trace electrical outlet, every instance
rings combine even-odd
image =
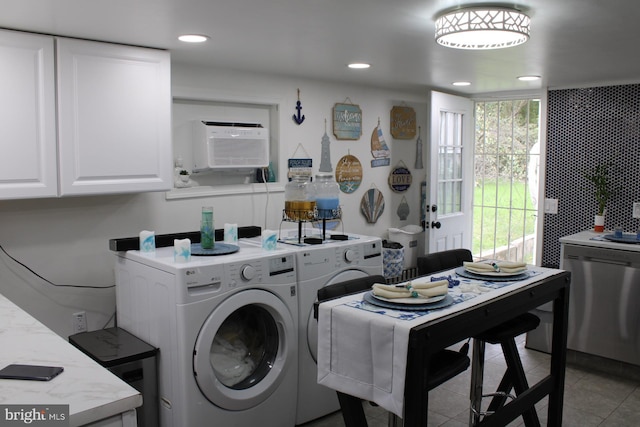
[[[546,198],[544,200],[544,213],[555,214],[559,213],[558,212],[558,199],[554,199]]]
[[[640,202],[637,202],[633,203],[633,218],[639,218],[640,220]]]
[[[79,312],[73,313],[73,329],[74,333],[78,333],[85,332],[87,331],[86,312],[83,311]]]

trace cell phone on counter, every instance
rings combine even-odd
[[[10,364],[0,370],[0,379],[34,380],[37,381],[49,381],[63,372],[64,368],[56,366],[28,365],[22,364]]]

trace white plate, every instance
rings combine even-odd
[[[526,273],[527,269],[525,268],[524,270],[517,272],[507,273],[509,272],[479,272],[464,268],[467,272],[477,275],[485,276],[502,277],[506,277],[519,275],[525,273]]]
[[[386,302],[402,304],[411,304],[409,305],[417,304],[421,304],[434,303],[443,300],[446,296],[446,294],[427,298],[423,297],[409,298],[397,298],[391,299],[375,295],[372,291],[371,295],[376,299]]]

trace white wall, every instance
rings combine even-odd
[[[154,193],[51,199],[0,201],[0,245],[18,260],[45,278],[59,285],[90,286],[103,288],[54,287],[0,252],[0,292],[64,337],[72,333],[72,312],[86,311],[90,330],[103,328],[115,312],[114,255],[108,248],[109,238],[137,236],[141,229],[155,230],[157,234],[195,230],[199,229],[200,207],[206,204],[215,206],[215,219],[218,229],[227,222],[278,229],[284,202],[284,193],[225,195],[166,200],[165,193]],[[393,140],[389,132],[389,115],[393,105],[407,105],[415,109],[427,152],[427,93],[402,93],[367,87],[356,87],[334,83],[215,70],[196,69],[174,64],[172,82],[174,97],[215,100],[280,104],[279,130],[280,138],[279,163],[283,166],[301,142],[314,160],[314,174],[319,166],[321,139],[326,127],[331,140],[331,158],[334,169],[338,159],[349,152],[359,158],[363,166],[363,182],[355,193],[340,195],[345,231],[386,237],[387,228],[419,223],[420,182],[424,179],[426,169],[414,170],[415,140]],[[370,138],[379,118],[392,153],[391,166],[402,160],[413,173],[413,184],[406,193],[396,194],[387,185],[390,167],[371,168]],[[334,104],[344,102],[347,97],[363,111],[363,134],[359,141],[338,141],[333,137],[331,112]],[[361,197],[373,185],[383,192],[386,203],[385,211],[376,224],[368,224],[359,210]],[[407,221],[401,221],[395,211],[404,195],[412,210]],[[293,120],[299,87],[305,120],[299,127]],[[284,183],[286,171],[282,166],[279,171],[279,180]]]

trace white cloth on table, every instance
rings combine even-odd
[[[403,413],[405,376],[409,334],[412,328],[446,315],[466,309],[558,273],[558,270],[535,267],[536,274],[526,280],[510,282],[508,286],[482,293],[470,299],[440,310],[433,310],[424,315],[408,320],[398,318],[397,314],[405,312],[381,308],[370,310],[361,309],[347,305],[356,301],[362,301],[362,294],[350,295],[320,304],[318,318],[318,383],[341,392],[376,403],[385,409],[401,417]],[[395,312],[395,316],[385,315],[384,312]]]

